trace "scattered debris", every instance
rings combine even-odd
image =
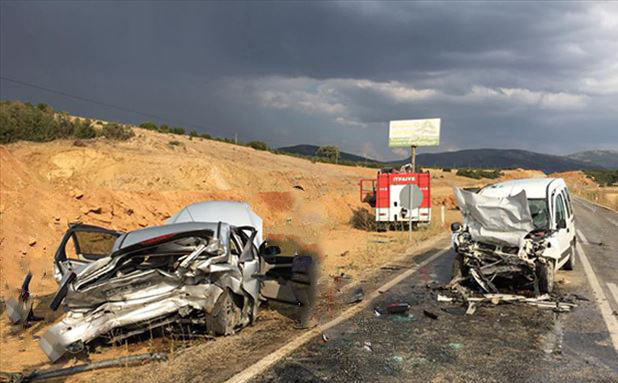
[[[36,245],[37,241],[36,238],[32,237],[30,237],[28,243],[30,247],[31,245],[31,247],[35,245]]]
[[[570,294],[576,299],[582,301],[588,301],[590,300],[586,297],[582,295],[574,293]]]
[[[408,303],[392,303],[394,304],[390,304],[386,305],[386,309],[389,314],[401,314],[405,313],[409,310],[410,306]]]
[[[322,332],[321,337],[324,343],[328,342],[329,338],[325,333],[323,333]]]
[[[432,312],[428,310],[424,309],[423,312],[423,314],[427,317],[431,319],[436,320],[438,319],[438,315],[433,312]]]
[[[24,383],[43,380],[47,380],[76,374],[82,372],[105,368],[118,367],[137,364],[150,361],[167,361],[167,353],[147,353],[145,354],[133,355],[91,363],[87,363],[71,367],[56,369],[41,370],[39,371],[35,370],[27,374],[20,373],[0,372],[0,377],[6,377],[8,382],[20,383]]]
[[[9,318],[12,323],[15,324],[21,323],[24,328],[30,327],[30,322],[44,319],[36,316],[33,311],[33,301],[29,289],[29,284],[32,278],[32,274],[28,272],[22,284],[17,301],[12,296],[6,303],[6,307]]]
[[[466,315],[473,315],[476,311],[476,307],[477,307],[475,303],[469,301],[468,306],[465,312]]]
[[[366,341],[365,343],[364,341],[363,349],[367,350],[365,351],[373,352],[373,348],[371,342]]]
[[[348,255],[349,255],[349,250],[347,250],[338,255],[341,257],[344,257]]]
[[[350,297],[348,301],[346,302],[349,304],[354,304],[362,301],[364,296],[364,292],[361,286],[351,291]]]
[[[403,363],[403,359],[402,357],[398,355],[394,355],[391,359],[397,363]]]
[[[402,269],[402,267],[397,265],[385,265],[380,268],[381,270],[392,271],[397,271]]]
[[[305,189],[300,185],[294,185],[293,188],[303,191],[305,191]]]
[[[438,302],[452,302],[453,300],[454,299],[440,294],[438,294],[437,299]]]
[[[84,196],[84,193],[78,190],[77,190],[73,192],[73,196],[74,198],[79,200],[80,199]]]
[[[572,294],[561,297],[553,297],[549,294],[545,294],[534,297],[528,297],[523,295],[502,293],[490,294],[474,294],[474,292],[458,284],[454,286],[450,286],[453,297],[438,294],[437,302],[460,302],[467,306],[465,313],[469,315],[475,314],[477,307],[481,304],[488,304],[497,305],[501,303],[523,303],[546,309],[551,309],[557,312],[567,312],[578,306],[574,302],[575,299],[582,300],[588,300],[585,297]]]
[[[448,345],[451,349],[456,351],[461,349],[463,348],[463,344],[459,343],[449,343]]]

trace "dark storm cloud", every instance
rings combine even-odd
[[[478,147],[524,148],[558,154],[595,147],[618,148],[615,120],[618,115],[618,8],[615,4],[541,3],[363,3],[153,2],[3,2],[1,6],[0,66],[2,75],[163,117],[157,120],[226,136],[237,134],[243,139],[263,139],[276,146],[300,143],[338,143],[343,149],[385,158],[396,156],[386,146],[386,120],[437,116],[443,118],[443,149]],[[68,98],[2,81],[2,98],[46,102],[74,113],[109,119],[139,121],[146,117]]]

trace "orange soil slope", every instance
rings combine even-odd
[[[165,219],[187,204],[198,201],[215,199],[247,201],[264,220],[266,233],[295,235],[307,243],[319,243],[327,253],[358,252],[366,251],[367,233],[352,229],[347,224],[353,209],[359,207],[358,179],[375,177],[375,169],[324,164],[224,143],[135,129],[137,136],[126,142],[117,142],[100,139],[87,141],[85,146],[75,146],[72,141],[59,141],[41,144],[24,142],[0,146],[0,294],[4,299],[13,294],[28,270],[33,271],[32,292],[51,293],[56,286],[50,275],[51,259],[57,243],[69,222],[79,221],[121,230],[130,230],[163,223]],[[432,170],[433,204],[454,208],[451,185],[468,186],[485,184],[488,180],[472,180],[439,170]],[[505,178],[519,178],[539,173],[519,170],[507,172]],[[170,140],[180,141],[180,145],[170,145]],[[296,189],[295,185],[303,186],[304,191]]]
[[[192,202],[215,199],[247,201],[264,220],[266,233],[294,233],[310,243],[318,241],[319,230],[347,222],[353,208],[360,206],[356,186],[359,178],[373,176],[376,170],[312,163],[308,161],[218,142],[174,136],[182,145],[169,145],[170,136],[136,129],[137,137],[122,143],[99,140],[88,142],[86,147],[73,146],[68,140],[44,144],[20,143],[0,147],[0,249],[2,263],[0,267],[2,295],[12,294],[26,271],[31,269],[34,275],[31,289],[35,291],[51,291],[56,287],[49,274],[53,251],[68,222],[77,221],[124,230],[159,224],[182,207]],[[295,189],[293,185],[301,185],[306,191]]]

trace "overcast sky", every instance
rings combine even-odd
[[[156,121],[221,136],[263,140],[275,147],[298,144],[336,144],[343,150],[380,159],[400,158],[404,153],[387,147],[388,121],[396,119],[442,117],[441,151],[487,147],[524,149],[560,155],[586,149],[618,149],[618,3],[528,2],[490,3],[480,2],[362,3],[342,2],[185,2],[14,2],[0,1],[0,75],[7,78],[161,117],[153,118],[63,96],[1,79],[0,98],[46,103],[74,114],[127,122]]]

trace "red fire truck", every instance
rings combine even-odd
[[[420,224],[427,224],[431,222],[431,175],[427,173],[411,173],[406,167],[402,167],[401,171],[386,168],[379,171],[376,179],[361,179],[360,184],[360,193],[361,201],[368,203],[375,209],[376,221],[393,225],[399,223],[405,226],[411,221],[413,226]]]

